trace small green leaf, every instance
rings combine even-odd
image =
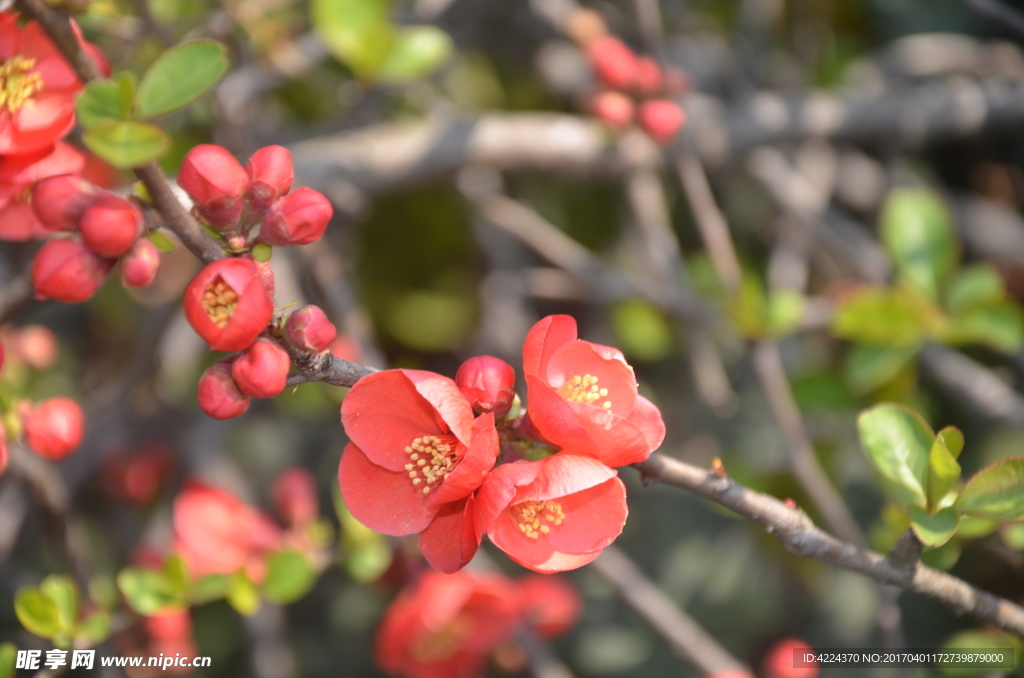
[[[119,90],[121,106],[120,118],[127,120],[131,119],[137,85],[137,79],[134,74],[129,71],[124,71],[117,76],[116,81]]]
[[[310,14],[313,27],[333,56],[346,65],[360,78],[372,79],[391,54],[397,39],[396,32],[390,21],[391,3],[387,0],[312,0]]]
[[[219,574],[204,576],[192,585],[189,595],[189,600],[194,603],[202,604],[226,597],[229,581],[227,576]]]
[[[165,235],[157,231],[153,231],[147,236],[150,241],[154,243],[161,254],[172,254],[176,249],[175,243]]]
[[[52,575],[45,578],[38,589],[53,601],[57,607],[60,630],[66,634],[71,633],[77,621],[80,603],[78,587],[72,579],[66,576],[58,575]]]
[[[993,533],[1000,527],[998,522],[966,515],[962,515],[957,530],[957,536],[966,539],[974,539],[983,537]]]
[[[971,344],[980,344],[1008,354],[1017,353],[1024,345],[1024,317],[1018,304],[1010,299],[981,306],[976,306],[968,309],[953,317],[951,323],[943,329],[940,335],[941,340],[947,343],[956,345]]]
[[[17,647],[10,643],[0,644],[0,678],[15,678],[16,674],[15,666],[16,662]]]
[[[1024,520],[1024,458],[1012,458],[1000,462],[981,470],[967,481],[954,506],[966,514],[994,520]]]
[[[101,609],[97,609],[79,624],[77,632],[77,636],[95,644],[104,642],[110,636],[110,614],[105,610]]]
[[[120,119],[122,115],[122,94],[118,83],[111,80],[91,81],[79,96],[76,102],[76,115],[80,124],[87,129],[102,119]]]
[[[930,450],[927,489],[928,506],[933,509],[939,507],[946,496],[956,485],[961,473],[961,469],[956,459],[963,447],[964,441],[962,433],[954,427],[947,427],[938,433]]]
[[[883,477],[893,484],[892,490],[900,500],[922,507],[926,505],[926,489],[928,481],[929,455],[935,436],[925,421],[914,411],[904,406],[886,403],[863,412],[858,416],[858,428],[862,444],[869,457]]]
[[[216,41],[203,39],[183,43],[164,52],[149,68],[143,76],[136,93],[135,102],[138,118],[145,119],[155,117],[183,107],[200,96],[220,79],[229,67],[226,49]]]
[[[1010,548],[1019,551],[1024,551],[1024,523],[1006,523],[999,531],[1004,543]]]
[[[251,253],[255,261],[262,263],[269,261],[272,257],[273,251],[272,246],[261,243],[253,246]]]
[[[316,573],[304,555],[294,550],[284,550],[270,555],[267,560],[267,575],[263,585],[263,593],[268,601],[278,604],[289,604],[305,596],[316,582]]]
[[[345,562],[346,569],[354,581],[366,584],[371,583],[379,579],[391,564],[393,557],[392,550],[382,538],[378,540],[361,544],[349,550]]]
[[[183,558],[179,555],[172,555],[164,562],[163,572],[170,586],[176,590],[179,596],[183,596],[189,582],[187,567]]]
[[[925,547],[921,555],[921,562],[928,566],[941,571],[947,571],[953,567],[959,559],[962,553],[962,545],[956,540],[951,540],[938,547]]]
[[[943,281],[956,265],[959,255],[959,249],[954,232],[952,218],[948,207],[936,193],[927,189],[909,188],[896,188],[889,193],[882,207],[880,217],[880,229],[883,242],[893,259],[899,275],[929,299],[938,300]]]
[[[804,295],[791,290],[775,290],[769,296],[766,311],[766,322],[768,333],[775,338],[786,336],[797,329],[803,316],[805,303]]]
[[[862,343],[890,347],[907,347],[918,344],[929,338],[942,326],[944,319],[941,310],[920,294],[910,289],[899,287],[893,288],[865,287],[853,292],[843,299],[832,318],[831,329],[835,336]]]
[[[997,270],[991,264],[977,264],[965,268],[954,281],[947,296],[947,308],[954,314],[961,313],[973,307],[984,305],[1001,301],[1005,295],[1003,279]]]
[[[135,568],[128,568],[121,571],[117,578],[118,587],[131,607],[140,614],[146,616],[152,616],[170,607],[181,607],[184,602],[181,598],[177,589],[162,572],[152,570]]]
[[[891,347],[860,344],[854,344],[847,356],[844,368],[845,380],[851,390],[858,395],[863,395],[881,386],[897,375],[900,371],[920,350],[921,344],[899,347]]]
[[[959,514],[953,508],[944,508],[931,515],[919,507],[911,506],[908,510],[912,529],[920,541],[927,546],[938,547],[946,543],[956,531],[959,520]]]
[[[15,613],[22,625],[33,634],[46,638],[51,638],[60,632],[60,614],[55,602],[36,588],[23,588],[18,591],[15,597]]]
[[[442,30],[433,26],[413,26],[398,30],[390,52],[377,70],[377,78],[384,81],[395,83],[409,82],[427,76],[439,67],[449,57],[453,50],[451,38]]]
[[[117,168],[125,169],[139,166],[162,156],[170,148],[170,138],[162,129],[150,124],[137,122],[102,119],[90,126],[83,135],[83,141],[96,154]]]
[[[239,571],[229,576],[227,595],[227,601],[236,611],[245,616],[252,616],[257,612],[260,606],[260,597],[256,587],[243,572]]]

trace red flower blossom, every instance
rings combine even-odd
[[[481,674],[488,654],[512,635],[520,620],[514,585],[501,575],[460,573],[449,575],[428,572],[411,588],[404,590],[386,611],[376,636],[375,651],[377,662],[387,672],[406,678],[471,678]]]
[[[79,221],[79,227],[84,244],[95,253],[105,257],[118,257],[129,250],[141,234],[143,223],[142,215],[138,208],[126,199],[110,194],[101,194],[83,212]]]
[[[62,238],[48,241],[36,254],[31,267],[31,275],[36,299],[50,298],[67,303],[83,302],[92,297],[102,284],[111,267],[111,263],[90,251],[81,243],[76,240]]]
[[[490,473],[477,495],[473,507],[473,520],[478,532],[486,531],[492,542],[519,564],[538,572],[547,573],[574,569],[592,561],[621,533],[627,514],[624,485],[613,470],[590,457],[562,452],[538,462],[519,462],[501,465]]]
[[[227,492],[191,479],[174,501],[173,522],[176,539],[176,550],[186,562],[190,575],[200,577],[210,574],[229,574],[249,566],[262,563],[266,555],[280,546],[283,536],[280,528],[266,516]]]
[[[339,483],[347,507],[358,520],[375,531],[396,536],[420,533],[420,546],[431,565],[443,571],[456,571],[465,565],[476,551],[480,538],[469,520],[470,495],[479,487],[494,464],[499,450],[493,415],[485,415],[475,420],[470,406],[451,379],[429,372],[414,370],[387,370],[364,377],[352,388],[341,405],[342,421],[350,440],[339,466]]]
[[[291,153],[284,147],[273,145],[259,149],[250,159],[245,168],[250,181],[245,194],[250,205],[256,209],[266,209],[276,200],[291,191],[294,175]]]
[[[300,188],[275,202],[270,209],[260,229],[259,239],[266,244],[274,246],[287,246],[309,244],[321,239],[333,215],[333,207],[326,197],[313,189]]]
[[[624,90],[632,88],[636,81],[638,69],[638,59],[635,53],[618,38],[606,35],[595,40],[587,46],[586,53],[599,79],[613,89]]]
[[[665,427],[660,412],[651,402],[638,394],[635,376],[619,350],[577,339],[577,328],[573,317],[558,315],[545,318],[536,324],[527,335],[523,348],[524,371],[528,388],[528,414],[530,421],[547,441],[560,447],[596,457],[609,466],[616,467],[645,460],[664,441]]]
[[[246,349],[266,327],[273,313],[273,303],[265,288],[255,265],[251,260],[240,258],[225,258],[207,265],[189,284],[184,292],[183,307],[187,319],[198,334],[215,350],[234,351]]]
[[[685,114],[675,102],[667,100],[649,100],[640,105],[639,116],[641,125],[655,140],[663,144],[667,144],[673,141],[678,133],[685,123]]]
[[[456,384],[477,413],[493,413],[497,417],[502,417],[510,411],[515,395],[514,387],[515,381],[515,373],[512,367],[500,359],[487,355],[470,358],[461,365],[456,375]]]
[[[106,489],[115,498],[140,506],[149,505],[155,500],[174,467],[174,456],[162,443],[155,441],[144,443],[138,452],[126,457],[123,450],[116,456],[110,457],[105,461],[103,469],[103,478]]]
[[[74,71],[39,25],[34,21],[18,27],[18,14],[4,11],[0,16],[0,154],[19,154],[35,151],[51,145],[69,132],[74,124],[74,96],[83,88]],[[77,37],[87,52],[107,71],[106,61],[96,47],[83,41],[75,23],[71,22]]]
[[[21,155],[0,156],[0,239],[11,241],[25,241],[35,237],[47,236],[47,225],[38,219],[33,207],[33,185],[49,177],[78,174],[83,168],[85,158],[77,151],[63,142]]]
[[[81,409],[76,402],[68,398],[56,397],[42,402],[31,409],[24,421],[26,442],[30,448],[42,457],[52,460],[59,460],[65,457],[78,447],[82,440],[84,423]]]
[[[243,195],[249,183],[249,176],[237,160],[224,148],[209,144],[202,144],[191,149],[184,158],[180,167],[177,182],[194,199],[199,215],[216,228],[227,229],[234,227],[240,217],[243,206]]]
[[[231,365],[231,374],[240,391],[249,396],[261,398],[270,398],[279,394],[285,387],[288,373],[291,363],[287,352],[274,341],[267,339],[259,339],[238,356]]]
[[[35,216],[45,229],[52,231],[78,231],[78,223],[83,213],[96,197],[97,191],[94,185],[72,173],[49,177],[37,183],[32,189],[31,202]]]
[[[519,580],[519,598],[527,620],[541,636],[551,638],[561,635],[573,627],[578,620],[582,606],[582,602],[576,590],[563,579],[556,576],[540,575],[530,575]]]

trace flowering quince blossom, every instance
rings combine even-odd
[[[616,467],[643,461],[663,442],[665,427],[659,409],[637,392],[637,384],[633,371],[619,350],[577,339],[577,325],[571,316],[559,315],[544,318],[531,329],[524,343],[523,362],[528,391],[528,416],[531,423],[547,442],[559,447],[595,457],[608,466]]]
[[[31,274],[35,297],[40,300],[50,298],[66,303],[76,303],[85,301],[91,298],[101,286],[111,268],[111,262],[98,256],[77,240],[68,238],[59,238],[48,240],[37,253],[32,263]]]
[[[339,470],[340,487],[346,505],[356,519],[373,530],[396,537],[418,533],[421,550],[432,566],[450,573],[464,566],[476,551],[480,539],[469,518],[470,496],[478,488],[494,465],[500,449],[492,414],[474,419],[471,406],[451,379],[425,371],[397,369],[374,373],[361,379],[346,396],[341,409],[342,422],[351,441],[343,454]]]
[[[470,678],[481,673],[489,653],[513,634],[521,619],[515,583],[500,575],[462,572],[451,576],[427,571],[414,586],[403,591],[386,612],[376,635],[375,650],[377,661],[386,672],[407,678]]]
[[[576,590],[563,579],[556,576],[536,575],[529,575],[518,580],[520,603],[527,620],[541,637],[552,638],[563,634],[574,626],[580,615],[582,602]]]
[[[76,402],[68,398],[55,397],[38,404],[27,413],[24,420],[26,442],[30,448],[42,457],[52,460],[60,460],[72,452],[82,441],[84,422],[82,410]]]
[[[501,465],[489,474],[473,504],[473,521],[480,531],[486,530],[492,542],[519,564],[538,572],[547,573],[577,568],[595,559],[622,531],[628,512],[624,485],[614,470],[587,456],[561,452],[537,462],[518,462]]]
[[[218,260],[206,266],[189,284],[184,292],[183,305],[185,315],[195,331],[215,350],[232,351],[246,349],[266,327],[273,313],[273,303],[265,288],[255,264],[249,259],[233,257]]]
[[[38,218],[34,210],[34,199],[33,185],[47,178],[62,175],[76,175],[82,171],[85,161],[81,153],[64,143],[59,142],[54,145],[25,154],[0,156],[0,240],[17,241],[26,241],[34,237],[44,237],[49,234],[47,224]]]
[[[18,13],[0,11],[0,154],[19,154],[38,150],[49,146],[70,132],[75,123],[74,110],[74,97],[84,87],[70,65],[38,24],[32,21],[23,26],[18,25]],[[76,24],[72,20],[72,27],[84,49],[106,74],[110,69],[104,57],[95,46],[84,41]]]

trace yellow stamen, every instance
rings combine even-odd
[[[457,443],[453,436],[421,436],[412,441],[411,445],[404,448],[412,463],[404,465],[414,486],[424,483],[422,490],[423,494],[429,494],[432,488],[443,482],[450,474],[459,460],[455,452]]]
[[[512,515],[519,518],[518,528],[527,537],[533,539],[539,538],[540,534],[549,534],[551,526],[542,524],[542,520],[552,523],[556,526],[561,525],[565,517],[561,504],[550,500],[543,501],[529,501],[511,506]]]
[[[36,59],[15,55],[0,65],[0,110],[6,108],[10,113],[14,113],[25,105],[32,103],[32,96],[43,89],[43,80],[39,73],[30,72],[36,64]]]
[[[222,329],[226,327],[236,308],[239,296],[223,279],[217,277],[205,288],[201,302],[212,322]]]
[[[597,404],[607,411],[611,408],[611,402],[606,400],[602,403],[595,402],[608,396],[608,389],[598,387],[598,377],[588,374],[583,375],[575,375],[564,383],[557,391],[562,398],[569,401],[590,404]]]

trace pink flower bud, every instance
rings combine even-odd
[[[130,287],[147,287],[153,283],[160,269],[161,262],[160,253],[155,244],[147,238],[139,238],[132,247],[120,260],[121,279],[123,284]]]
[[[515,373],[513,368],[505,362],[492,356],[478,356],[465,361],[456,373],[456,383],[459,389],[471,404],[474,410],[479,413],[494,413],[495,417],[501,417],[508,413],[515,397]]]
[[[273,312],[273,302],[268,295],[256,266],[252,260],[243,258],[225,258],[207,265],[187,286],[183,296],[183,309],[186,317],[197,333],[215,350],[230,351],[242,350],[250,345],[269,323]]]
[[[200,215],[214,227],[228,230],[236,224],[242,212],[242,197],[249,183],[249,177],[245,170],[227,150],[216,145],[204,144],[195,147],[187,153],[181,165],[177,179],[178,183],[195,201]]]
[[[617,129],[623,128],[631,122],[634,116],[635,107],[631,98],[617,91],[607,91],[597,94],[591,103],[592,114],[599,119],[609,124],[612,128]]]
[[[309,305],[295,311],[287,319],[284,330],[289,341],[295,346],[310,352],[319,353],[329,348],[336,337],[337,333],[336,327],[330,322],[323,311],[317,306]]]
[[[231,368],[231,373],[240,390],[247,395],[262,398],[269,398],[278,395],[285,387],[290,366],[290,359],[286,351],[275,342],[267,339],[259,339],[237,357]]]
[[[637,61],[636,79],[634,84],[636,91],[643,95],[649,96],[658,93],[664,87],[664,78],[662,70],[656,61],[649,57],[640,57]]]
[[[319,505],[314,478],[305,468],[293,467],[282,472],[277,478],[274,483],[272,492],[278,513],[288,525],[305,525],[311,523],[317,518],[319,511]]]
[[[250,398],[241,392],[231,375],[231,364],[235,358],[230,358],[218,362],[206,370],[201,377],[198,384],[197,399],[202,410],[212,418],[221,420],[233,418],[241,415],[249,408]]]
[[[245,168],[250,180],[245,196],[255,209],[266,209],[276,200],[285,195],[291,190],[294,174],[290,150],[274,145],[261,148],[251,157]]]
[[[111,194],[102,194],[84,210],[79,221],[79,226],[84,244],[95,253],[105,257],[117,257],[128,251],[139,237],[142,229],[142,216],[137,207],[127,200]]]
[[[666,144],[672,141],[685,123],[685,116],[682,110],[676,103],[666,100],[651,100],[643,103],[640,108],[639,116],[642,127],[652,137],[661,143]]]
[[[590,43],[585,51],[599,79],[613,89],[627,90],[633,87],[637,77],[637,58],[633,51],[617,38],[610,36],[604,36]]]
[[[272,206],[260,230],[259,240],[269,245],[278,246],[302,245],[314,242],[322,236],[333,214],[333,209],[327,198],[317,191],[307,188],[300,188],[281,199]]]
[[[91,298],[101,285],[111,266],[109,262],[96,255],[77,240],[67,239],[53,239],[44,244],[37,253],[32,263],[31,274],[36,298],[40,300],[50,298],[67,303],[81,302]]]
[[[10,338],[11,350],[21,361],[36,369],[43,370],[49,369],[56,360],[58,351],[57,339],[51,330],[45,326],[33,324],[23,327],[13,332]]]
[[[42,457],[55,461],[64,458],[80,444],[83,434],[83,414],[77,403],[69,398],[57,397],[42,402],[30,410],[24,420],[25,438],[28,446]]]
[[[63,175],[45,179],[36,184],[32,191],[32,208],[39,222],[47,229],[53,231],[74,231],[78,229],[78,223],[82,214],[97,196],[96,187],[79,177],[70,175]]]

